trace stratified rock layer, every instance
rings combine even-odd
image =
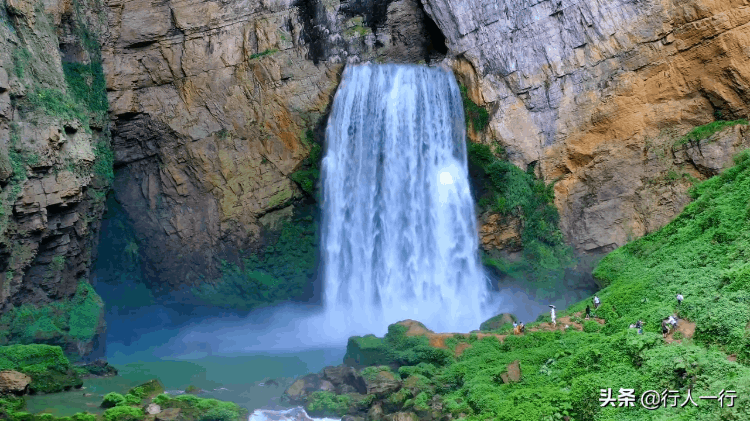
[[[175,285],[217,275],[215,265],[221,259],[236,259],[238,252],[262,244],[265,219],[304,194],[289,177],[309,153],[313,140],[304,134],[311,130],[319,134],[344,64],[386,57],[390,61],[414,62],[435,56],[423,24],[424,13],[416,0],[368,2],[359,5],[339,2],[233,1],[220,3],[175,1],[157,3],[135,0],[109,2],[110,34],[103,51],[113,122],[115,165],[118,169],[114,186],[116,197],[131,219],[138,238],[142,241],[141,254],[147,262],[147,277]]]
[[[562,217],[561,226],[572,245],[582,251],[607,251],[663,225],[685,206],[687,184],[679,182],[649,186],[667,175],[677,157],[663,139],[664,155],[654,157],[653,142],[666,128],[682,135],[692,127],[710,122],[717,116],[730,119],[748,116],[750,61],[745,49],[750,31],[750,8],[745,0],[630,1],[622,0],[538,1],[534,2],[474,0],[463,1],[425,0],[425,9],[446,36],[457,74],[471,86],[469,93],[473,100],[491,109],[490,132],[479,140],[498,139],[515,163],[523,167],[536,161],[546,181],[556,180],[556,201]],[[700,168],[682,160],[686,165],[674,170],[693,174]],[[736,148],[729,148],[717,160],[723,163],[729,162]],[[484,244],[490,248],[497,240],[488,237]]]

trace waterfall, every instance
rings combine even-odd
[[[327,146],[322,166],[323,194],[322,250],[325,310],[332,330],[382,334],[389,323],[409,318],[418,320],[437,331],[467,331],[478,328],[484,316],[483,305],[488,296],[486,279],[478,258],[478,235],[467,170],[464,115],[460,93],[453,74],[440,68],[405,65],[362,65],[347,68],[335,97],[326,132]]]

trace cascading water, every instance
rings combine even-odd
[[[453,75],[444,69],[402,65],[360,65],[346,69],[334,101],[326,132],[327,148],[323,163],[323,236],[324,304],[330,330],[382,334],[389,323],[409,318],[418,320],[438,331],[467,331],[478,328],[485,314],[483,307],[488,297],[486,280],[478,259],[478,237],[467,171],[464,116],[460,92]]]

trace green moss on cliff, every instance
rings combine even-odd
[[[503,274],[519,274],[523,277],[531,277],[538,281],[551,281],[561,278],[565,268],[573,266],[574,262],[572,250],[564,243],[563,236],[558,226],[559,215],[554,203],[553,184],[547,184],[533,175],[533,166],[527,171],[523,171],[511,163],[498,158],[491,150],[489,146],[470,142],[467,146],[470,171],[482,194],[479,200],[480,208],[499,213],[502,217],[519,219],[522,227],[521,236],[523,251],[523,260],[512,263],[499,258],[485,256],[484,263],[493,267]]]
[[[240,265],[224,261],[220,267],[222,275],[216,284],[204,284],[192,290],[202,300],[211,305],[240,310],[248,310],[303,296],[306,292],[311,280],[315,273],[317,261],[317,225],[311,215],[297,214],[292,220],[284,224],[278,232],[265,247],[252,254],[248,253],[242,260]]]
[[[81,280],[74,296],[69,299],[59,301],[40,306],[28,304],[13,309],[0,316],[0,344],[14,343],[29,344],[36,342],[41,342],[64,346],[69,343],[78,342],[90,342],[95,336],[103,315],[103,302],[91,285],[85,281]]]
[[[484,130],[489,122],[489,113],[485,108],[478,105],[469,98],[467,88],[461,84],[460,89],[463,102],[464,111],[467,127],[471,127],[474,131],[479,132]]]

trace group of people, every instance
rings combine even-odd
[[[665,339],[671,328],[675,329],[678,323],[678,319],[675,313],[662,321],[662,330],[663,336]],[[517,335],[522,333],[525,331],[525,327],[523,323],[519,323],[513,322],[513,332]],[[553,305],[549,305],[550,309],[551,322],[556,328],[556,307]],[[629,327],[638,329],[638,334],[642,334],[644,322],[640,319],[633,325]],[[594,309],[598,309],[601,304],[601,301],[597,294],[592,298]],[[587,304],[585,311],[585,319],[591,319],[591,307]],[[684,299],[683,295],[678,293],[676,296],[678,309]]]

